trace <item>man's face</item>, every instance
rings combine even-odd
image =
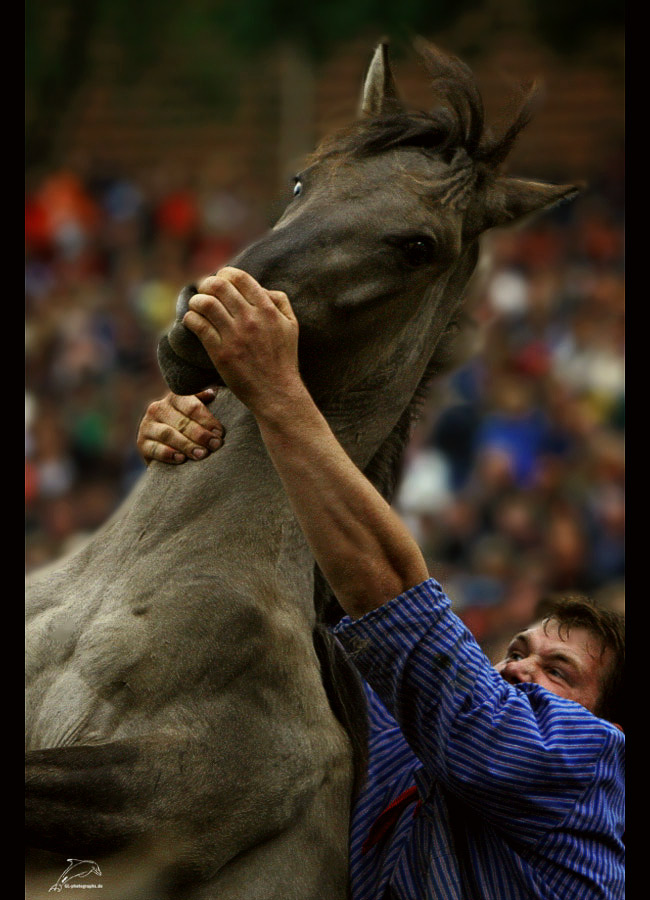
[[[611,651],[607,649],[603,654],[599,640],[584,628],[579,626],[561,629],[556,621],[552,619],[534,625],[514,637],[507,650],[505,659],[494,667],[511,684],[530,682],[538,684],[556,695],[576,701],[592,712],[596,710],[601,691],[603,675],[611,663]]]

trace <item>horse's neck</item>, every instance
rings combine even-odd
[[[120,518],[119,526],[124,532],[121,543],[141,539],[140,534],[146,530],[150,535],[150,545],[182,529],[184,541],[201,559],[201,565],[218,574],[227,562],[228,570],[254,569],[254,576],[268,581],[268,572],[287,573],[302,582],[312,572],[313,562],[282,485],[267,454],[254,416],[228,390],[222,390],[211,408],[227,429],[223,447],[204,461],[177,467],[154,464],[128,514]],[[364,471],[380,492],[389,500],[403,450],[410,432],[410,411],[427,369],[435,339],[428,321],[419,329],[413,329],[392,345],[392,350],[381,365],[366,363],[367,371],[355,363],[335,391],[315,397],[333,432],[353,461]]]
[[[352,460],[365,472],[377,455],[391,447],[393,453],[397,448],[395,441],[397,433],[405,439],[410,419],[410,410],[425,372],[428,356],[426,351],[416,349],[414,340],[409,347],[397,347],[384,366],[362,378],[357,378],[350,387],[340,389],[334,394],[317,399],[318,404],[333,432]]]
[[[453,268],[429,288],[411,317],[404,320],[385,349],[384,360],[373,358],[373,341],[356,356],[347,373],[338,374],[339,388],[319,399],[319,405],[338,439],[355,462],[386,496],[411,431],[411,425],[431,381],[439,371],[452,365],[457,351],[458,318],[462,313],[463,298],[478,259],[479,245],[474,243],[469,246]]]
[[[288,498],[269,458],[254,417],[230,392],[223,389],[210,409],[225,425],[225,439],[222,448],[200,463],[188,463],[181,467],[153,464],[130,515],[163,534],[169,531],[177,517],[182,517],[184,530],[193,529],[202,541],[207,527],[214,540],[236,547],[235,534],[246,547],[258,533],[258,555],[268,554],[266,564],[279,555],[286,557],[288,564],[304,565],[307,559],[303,534],[297,526]],[[410,385],[400,387],[395,382],[382,384],[373,378],[347,392],[343,390],[329,405],[325,403],[321,408],[334,434],[356,464],[363,470],[369,466],[376,472],[377,457],[392,447],[394,456],[399,455],[405,440],[395,442],[396,424],[404,419],[403,413],[410,400]],[[383,485],[375,482],[379,490],[383,492]]]

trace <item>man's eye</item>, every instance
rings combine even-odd
[[[523,654],[516,650],[509,650],[506,659],[516,661],[523,658]]]

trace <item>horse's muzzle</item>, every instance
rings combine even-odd
[[[170,347],[182,360],[202,369],[213,370],[214,366],[199,339],[182,322],[183,317],[187,313],[189,300],[198,291],[194,285],[188,285],[182,289],[178,296],[176,304],[176,320],[170,329],[167,335]]]
[[[195,285],[189,285],[181,290],[176,303],[176,320],[159,342],[157,354],[160,369],[170,389],[176,394],[187,394],[196,393],[209,385],[224,384],[199,339],[182,323],[182,319],[187,311],[189,299],[197,292]]]

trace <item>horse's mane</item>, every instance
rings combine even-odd
[[[364,475],[388,503],[392,502],[402,473],[404,451],[412,435],[414,427],[421,415],[432,382],[439,373],[440,365],[438,357],[434,352],[410,402],[406,407],[390,433],[364,468]],[[314,600],[318,621],[329,626],[336,624],[345,613],[319,569],[315,564]]]
[[[483,101],[472,71],[460,60],[429,44],[421,43],[419,49],[425,65],[432,77],[432,87],[438,101],[430,112],[406,109],[399,102],[389,103],[385,112],[377,117],[360,118],[351,125],[325,139],[316,150],[310,161],[317,162],[333,155],[370,156],[399,148],[412,147],[451,159],[457,149],[462,149],[485,174],[498,168],[508,155],[518,134],[530,122],[538,94],[538,85],[532,84],[526,91],[515,115],[502,133],[496,137],[486,126]]]

